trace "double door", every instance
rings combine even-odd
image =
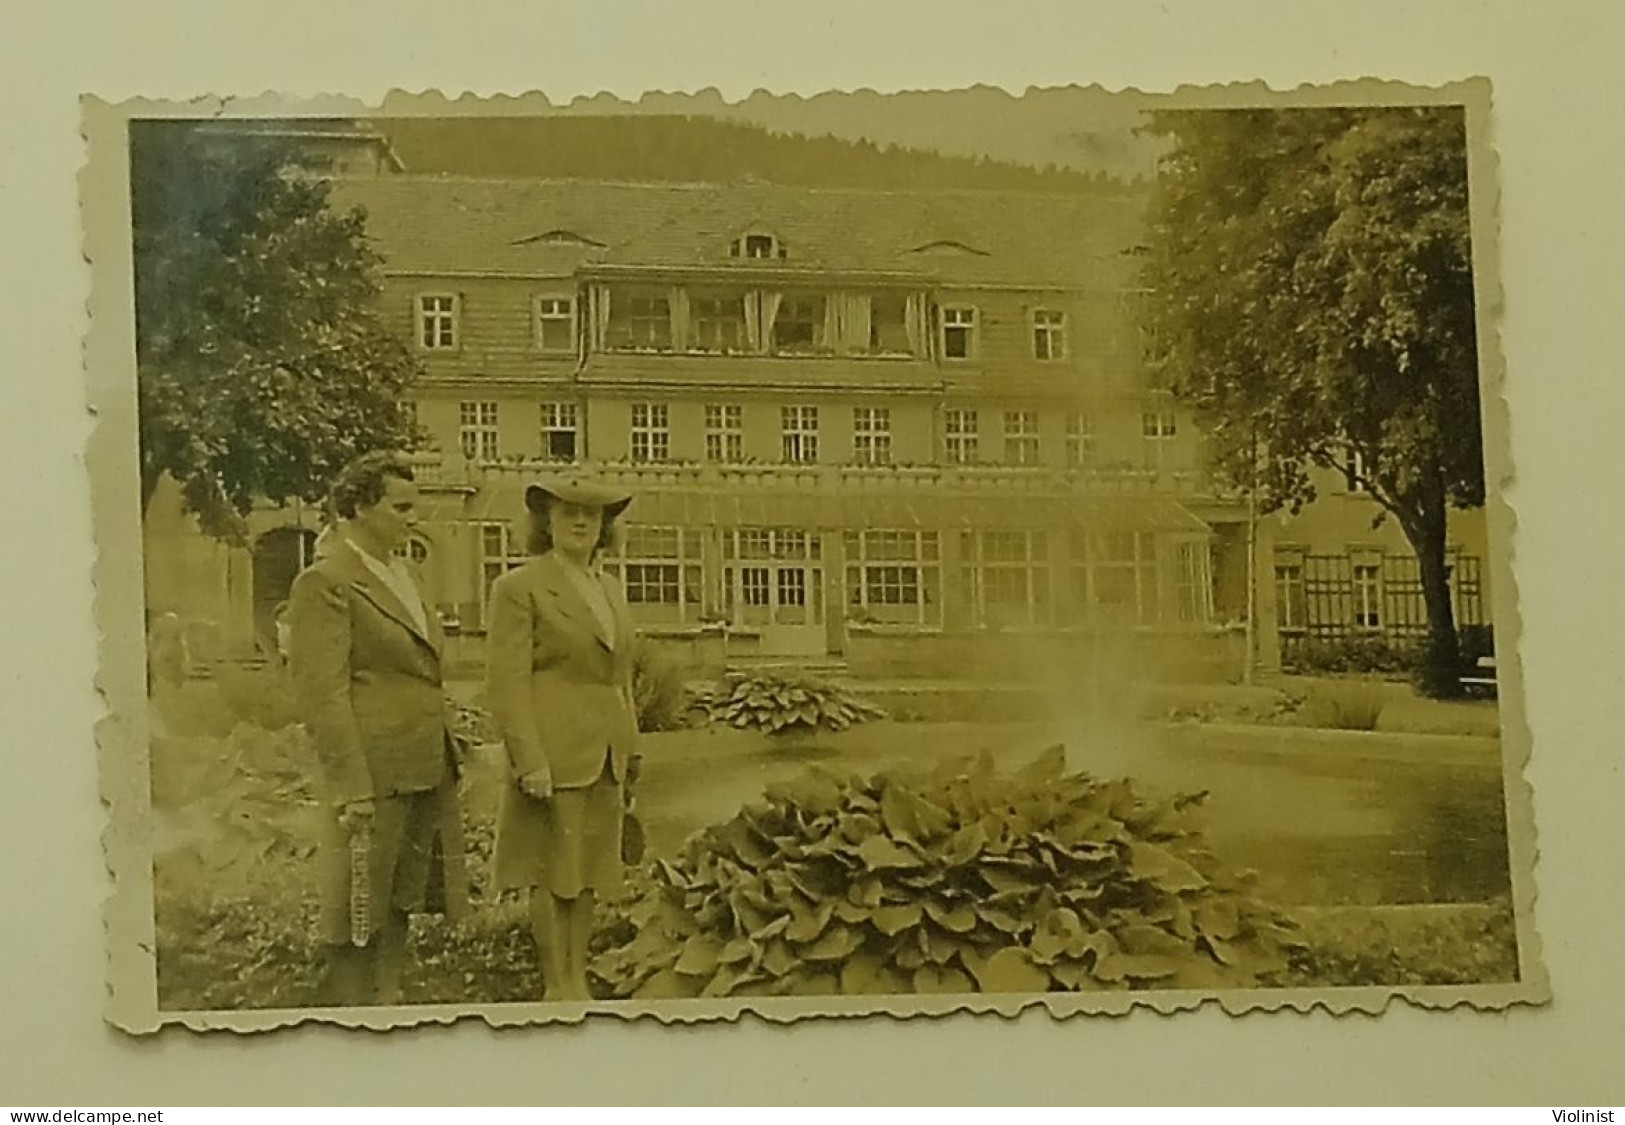
[[[724,532],[724,582],[732,624],[759,631],[763,655],[800,656],[822,655],[827,649],[823,587],[824,575],[818,533],[776,528],[739,528]]]

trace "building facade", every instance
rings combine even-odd
[[[1189,411],[1149,383],[1141,366],[1137,257],[1143,201],[1139,196],[806,190],[766,184],[687,185],[467,179],[388,174],[336,180],[334,203],[366,208],[369,234],[385,258],[384,314],[421,357],[426,373],[411,404],[427,444],[415,457],[427,518],[412,552],[431,598],[473,661],[493,579],[524,560],[523,485],[558,464],[584,464],[636,493],[608,568],[620,577],[642,628],[705,667],[740,659],[839,660],[871,674],[1020,676],[1090,650],[1088,637],[1126,638],[1147,675],[1208,678],[1240,675],[1252,615],[1256,664],[1273,668],[1297,637],[1409,628],[1418,609],[1392,528],[1372,533],[1369,498],[1333,496],[1296,519],[1251,519],[1244,498],[1221,490],[1204,470],[1202,437]],[[215,566],[227,647],[265,636],[270,614],[312,549],[317,512],[281,509],[254,514],[252,547]],[[1476,575],[1483,539],[1468,528],[1456,574]],[[149,541],[177,545],[185,535],[149,527]],[[1464,600],[1487,608],[1480,578]]]

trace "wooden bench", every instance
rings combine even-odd
[[[1497,695],[1498,683],[1495,656],[1490,655],[1480,657],[1476,663],[1475,674],[1463,675],[1460,682],[1469,695],[1480,695],[1493,698]]]

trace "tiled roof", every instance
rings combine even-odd
[[[926,274],[947,284],[1072,289],[1113,289],[1132,284],[1134,261],[1127,252],[1141,240],[1142,197],[964,191],[896,192],[803,188],[756,182],[728,184],[643,184],[564,180],[483,179],[402,174],[334,181],[334,203],[366,208],[370,235],[392,271],[434,273],[563,274],[583,265],[904,272]],[[766,261],[730,258],[729,243],[745,232],[771,233],[788,249],[787,259]]]

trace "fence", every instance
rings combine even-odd
[[[1355,639],[1386,642],[1399,650],[1427,636],[1427,615],[1419,562],[1410,554],[1357,557],[1348,555],[1306,555],[1282,560],[1276,567],[1278,622],[1283,658],[1291,664],[1304,644]],[[1448,575],[1457,629],[1484,627],[1481,560],[1474,556],[1456,555],[1449,560]]]

